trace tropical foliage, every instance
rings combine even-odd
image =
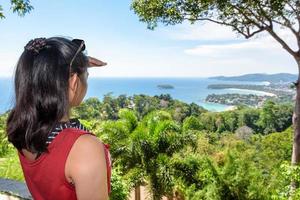
[[[119,200],[128,198],[131,190],[138,190],[142,186],[147,187],[153,200],[160,199],[164,196],[170,199],[184,199],[188,200],[197,199],[221,200],[225,199],[288,199],[290,190],[290,179],[299,180],[299,168],[289,165],[292,148],[292,130],[291,125],[292,105],[286,104],[277,104],[273,102],[266,102],[262,108],[258,109],[246,107],[240,107],[236,110],[223,112],[209,112],[195,104],[188,104],[172,99],[169,95],[151,96],[142,95],[113,97],[108,93],[102,101],[95,98],[88,99],[78,107],[72,111],[72,116],[77,117],[105,143],[109,143],[113,164],[112,189],[111,199]],[[16,152],[10,144],[4,139],[1,144],[0,176],[20,180],[24,180]],[[4,130],[7,113],[0,116],[0,129],[1,137],[5,138]],[[297,199],[300,192],[295,191],[293,198]]]

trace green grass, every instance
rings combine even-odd
[[[6,178],[15,180],[24,181],[24,178],[22,170],[18,156],[16,150],[10,150],[6,155],[0,158],[0,177],[2,178]]]

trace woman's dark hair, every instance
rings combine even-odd
[[[46,144],[47,136],[57,122],[59,122],[69,110],[69,101],[68,97],[69,79],[71,73],[77,73],[79,76],[87,70],[88,61],[87,56],[80,52],[76,57],[71,67],[70,73],[69,65],[79,46],[71,40],[61,37],[43,38],[43,47],[39,46],[38,51],[32,50],[26,45],[25,49],[18,61],[16,68],[14,80],[15,94],[15,100],[14,105],[7,119],[7,133],[8,139],[19,151],[24,148],[33,153],[37,153],[48,152]]]

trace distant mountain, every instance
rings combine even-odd
[[[230,76],[224,77],[226,76],[221,76],[209,77],[210,79],[214,79],[226,81],[243,81],[258,82],[267,81],[272,83],[285,82],[295,82],[297,79],[297,75],[293,74],[286,73],[268,74],[257,73],[255,74],[247,74],[239,76]]]

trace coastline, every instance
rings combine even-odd
[[[116,78],[94,78],[94,77],[88,80],[89,86],[85,99],[92,97],[96,97],[102,100],[105,95],[112,92],[114,97],[125,93],[128,96],[143,94],[151,96],[169,93],[173,99],[177,99],[186,103],[190,103],[193,102],[212,112],[220,112],[232,109],[230,105],[205,102],[205,98],[214,92],[206,87],[211,84],[225,84],[225,81],[215,81],[204,78],[171,78],[173,77],[165,78],[130,78],[126,77]],[[0,78],[0,88],[3,92],[0,101],[0,113],[2,114],[12,107],[13,99],[13,82],[12,78]],[[268,92],[254,90],[231,88],[227,88],[222,91],[220,90],[216,92],[217,94],[228,93],[232,93],[234,92],[242,94],[256,94],[260,96],[266,95],[269,96],[275,96],[275,94]],[[174,86],[174,89],[168,90],[164,90],[157,88],[157,84],[168,84]],[[243,84],[241,82],[235,84]]]
[[[200,103],[196,103],[201,106],[205,109],[206,109],[210,112],[222,112],[235,109],[236,108],[232,108],[236,106],[234,106],[223,104],[216,103],[203,101],[198,102]]]

